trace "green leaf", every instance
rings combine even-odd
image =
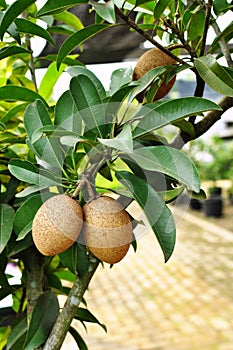
[[[57,14],[56,14],[53,16],[55,19],[67,24],[68,25],[72,27],[77,31],[83,28],[84,27],[82,23],[79,18],[72,13],[67,11],[64,11],[64,12]]]
[[[77,243],[75,243],[68,249],[59,255],[62,264],[69,269],[72,273],[76,274],[77,272],[80,277],[84,276],[85,274],[88,270],[89,264],[89,260],[87,254],[85,245]]]
[[[46,101],[39,94],[32,90],[24,87],[11,85],[5,85],[7,86],[0,87],[0,100],[13,101],[20,101],[33,102],[37,99],[41,100],[47,105]]]
[[[154,11],[154,18],[156,19],[160,19],[161,15],[163,14],[165,10],[168,6],[171,1],[172,0],[159,0],[156,5]]]
[[[48,0],[44,5],[38,12],[37,15],[38,17],[41,16],[49,15],[62,12],[63,11],[68,8],[75,6],[79,4],[83,4],[88,3],[88,0],[59,0],[59,2],[56,0]]]
[[[149,132],[160,128],[170,123],[173,123],[182,119],[188,117],[192,115],[199,115],[204,112],[211,110],[222,110],[216,103],[204,98],[194,97],[185,97],[166,101],[159,104],[157,103],[147,104],[139,109],[129,122],[133,122],[135,120],[140,120],[135,129],[133,133],[133,137],[138,137],[145,134]]]
[[[75,33],[69,37],[69,38],[64,41],[59,50],[57,57],[57,68],[58,70],[60,66],[63,61],[68,54],[78,46],[91,37],[99,32],[100,32],[109,27],[109,25],[105,24],[95,24],[86,27]]]
[[[17,105],[13,107],[6,112],[1,119],[2,124],[3,123],[7,123],[12,117],[17,117],[17,114],[24,110],[28,104],[27,103],[24,103]]]
[[[55,107],[55,117],[54,124],[65,129],[65,130],[73,132],[79,134],[81,134],[82,130],[82,120],[78,112],[78,111],[71,94],[70,91],[65,91],[61,96],[57,102],[56,106]]]
[[[8,28],[15,19],[28,7],[33,4],[36,0],[17,0],[19,1],[15,1],[12,5],[8,7],[2,18],[0,28],[0,37],[2,41],[4,34]]]
[[[96,87],[95,83],[86,75],[81,75],[72,78],[70,84],[70,91],[73,98],[76,106],[80,113],[80,115],[86,125],[87,131],[92,130],[96,130],[98,136],[103,138],[102,131],[105,127],[105,120],[104,105],[103,107],[101,96],[98,89]]]
[[[61,146],[58,139],[52,137],[44,137],[37,140],[33,143],[32,137],[35,131],[39,129],[44,126],[48,126],[52,125],[51,119],[45,106],[40,100],[36,100],[35,103],[29,105],[25,112],[24,118],[24,122],[25,128],[29,137],[34,152],[38,157],[46,162],[52,167],[58,168],[62,168],[63,164],[63,154]]]
[[[30,235],[29,233],[25,238],[19,241],[15,241],[15,238],[14,240],[10,240],[8,245],[7,254],[8,257],[12,257],[21,252],[25,250],[34,244],[31,233]]]
[[[6,4],[5,0],[0,0],[0,8],[2,9],[6,9],[7,8],[7,4]]]
[[[25,314],[24,316],[12,329],[9,335],[7,343],[7,349],[12,349],[14,345],[16,347],[19,340],[25,333],[26,335],[27,327],[27,319]]]
[[[121,68],[114,71],[111,76],[110,91],[109,91],[111,96],[112,95],[115,93],[124,85],[131,82],[132,78],[132,69],[130,68]]]
[[[229,41],[233,36],[233,22],[232,22],[216,37],[211,45],[211,49],[210,49],[212,53],[216,51],[219,46],[216,44],[218,44],[220,40],[225,39],[228,35],[229,37]]]
[[[30,350],[36,348],[42,344],[47,338],[54,324],[59,313],[59,306],[57,298],[52,291],[48,290],[42,294],[39,298],[37,303],[34,309],[28,331],[24,347],[24,350]]]
[[[104,3],[99,3],[92,0],[90,0],[89,3],[93,7],[95,11],[101,18],[110,23],[113,24],[116,22],[115,11],[114,5],[114,1],[112,0],[110,0]]]
[[[56,69],[56,63],[54,62],[51,64],[50,64],[46,71],[45,75],[44,75],[39,87],[38,93],[47,101],[48,101],[51,96],[52,95],[54,86],[58,80],[64,70],[66,66],[67,65],[63,64],[61,65],[59,70]]]
[[[107,329],[105,325],[99,322],[97,318],[87,309],[79,307],[75,316],[75,319],[80,320],[78,321],[85,322],[96,323],[102,327],[105,331],[106,333],[107,331]]]
[[[5,47],[0,50],[0,60],[10,56],[15,55],[28,53],[30,52],[22,47],[14,46],[7,46],[9,47]]]
[[[40,189],[46,188],[52,186],[61,185],[59,178],[55,177],[55,175],[47,170],[43,169],[40,169],[28,161],[26,160],[16,159],[12,159],[9,164],[9,169],[10,173],[20,180],[28,183],[37,185]]]
[[[73,337],[75,339],[76,343],[77,344],[79,349],[82,350],[88,350],[88,348],[85,342],[81,336],[77,331],[76,329],[70,326],[69,331],[69,332]]]
[[[188,36],[189,40],[194,40],[198,38],[198,37],[202,37],[205,23],[205,14],[202,10],[194,14],[192,14],[191,19],[189,23],[188,30]]]
[[[17,18],[15,21],[15,23],[19,32],[37,36],[43,38],[47,41],[51,43],[53,45],[55,45],[54,41],[50,34],[49,34],[47,30],[46,30],[40,26],[28,20],[21,18]]]
[[[226,0],[214,0],[213,3],[213,8],[216,15],[218,16],[225,13],[226,12],[232,8],[232,4],[228,3],[228,1]]]
[[[56,194],[54,194],[49,192],[47,193],[43,193],[43,195],[39,194],[33,196],[26,200],[17,210],[14,219],[13,227],[15,232],[18,237],[17,240],[21,240],[31,231],[32,225],[33,220],[36,213],[42,204],[49,198],[50,198]]]
[[[143,180],[139,178],[134,174],[125,171],[121,171],[116,173],[117,179],[132,193],[133,197],[138,203],[141,207],[146,216],[151,227],[157,238],[164,255],[165,261],[166,263],[171,256],[174,249],[176,236],[176,226],[171,212],[154,189]]]
[[[157,78],[158,80],[160,76],[166,72],[165,66],[161,66],[154,68],[149,71],[143,75],[140,79],[131,83],[131,86],[135,86],[134,90],[131,93],[129,97],[128,105],[130,105],[135,97],[151,85],[151,83],[155,81]]]
[[[98,138],[98,141],[103,144],[109,147],[128,153],[132,153],[133,151],[133,141],[132,136],[131,129],[129,125],[125,125],[122,130],[115,138],[105,139]]]
[[[184,184],[187,188],[196,192],[199,192],[200,188],[200,181],[198,173],[196,168],[193,162],[184,153],[179,150],[166,146],[151,146],[147,147],[143,147],[136,149],[133,153],[129,153],[128,156],[134,161],[142,168],[146,170],[157,171],[165,174],[179,181]],[[121,156],[122,160],[125,156]]]
[[[6,246],[11,236],[12,231],[13,227],[13,223],[14,215],[15,214],[14,210],[10,205],[6,204],[0,204],[0,255]]]
[[[67,73],[68,73],[73,77],[77,77],[81,75],[83,75],[87,77],[92,81],[95,86],[99,96],[101,99],[102,100],[106,98],[106,92],[102,84],[99,79],[98,79],[94,73],[85,67],[79,66],[72,66],[74,67],[70,67],[67,69]]]
[[[218,64],[217,60],[212,56],[211,55],[208,55],[195,59],[194,64],[195,62],[195,66],[203,80],[215,91],[223,95],[233,97],[233,80],[232,78],[222,66]]]

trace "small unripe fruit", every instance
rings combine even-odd
[[[102,196],[84,205],[83,209],[84,215],[84,239],[91,253],[101,260],[110,264],[114,264],[123,259],[129,249],[132,238],[132,224],[129,215],[120,203],[108,196]]]
[[[32,237],[37,248],[43,255],[52,256],[61,253],[70,247],[77,239],[81,231],[83,223],[83,213],[80,204],[75,200],[65,194],[59,194],[61,195],[56,195],[47,200],[38,210],[34,218],[32,226]]]
[[[158,48],[153,48],[144,53],[138,60],[133,72],[133,76],[132,79],[134,80],[138,80],[145,74],[152,69],[157,67],[162,66],[172,65],[176,63],[176,61]],[[170,91],[174,84],[176,79],[176,77],[174,77],[167,83],[164,81],[159,88],[154,98],[154,101],[160,100],[162,98]],[[137,96],[138,102],[142,102],[145,94],[145,90]]]

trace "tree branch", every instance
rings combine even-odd
[[[97,268],[99,263],[98,259],[91,255],[90,261],[88,270],[85,275],[81,277],[77,277],[76,281],[74,283],[68,296],[65,304],[61,311],[51,332],[42,350],[58,350],[60,349],[68,331],[72,321],[76,314],[80,303],[82,300],[84,294],[88,287],[89,283],[95,272]]]
[[[127,24],[141,35],[147,40],[166,54],[178,62],[182,64],[185,64],[185,62],[180,58],[173,54],[172,53],[172,52],[165,48],[155,40],[145,31],[140,28],[130,17],[126,15],[116,6],[115,7],[115,11],[118,16],[124,20]]]
[[[233,68],[233,61],[231,57],[230,51],[227,44],[226,43],[224,39],[220,39],[222,40],[219,40],[219,44],[222,52],[225,58],[228,65],[228,66]],[[215,20],[212,25],[215,32],[217,36],[221,33],[217,23]]]
[[[200,121],[194,125],[195,129],[195,137],[192,137],[188,134],[182,131],[176,135],[172,141],[171,140],[170,146],[175,148],[180,149],[188,142],[192,140],[196,139],[202,135],[206,132],[219,120],[220,120],[224,112],[233,107],[233,98],[231,97],[225,97],[220,100],[219,105],[222,109],[223,110],[215,110],[208,112],[204,118]]]

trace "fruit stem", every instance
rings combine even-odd
[[[68,296],[65,304],[57,319],[53,328],[42,350],[59,350],[61,347],[66,335],[69,330],[71,323],[77,312],[79,305],[82,300],[84,294],[87,289],[90,282],[99,264],[99,260],[94,257],[95,256],[90,255],[89,262],[89,267],[87,272],[81,277],[77,277],[77,278],[72,287]]]

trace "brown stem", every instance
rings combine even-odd
[[[130,17],[126,15],[116,6],[115,7],[115,11],[118,16],[124,20],[127,24],[141,35],[147,40],[166,54],[178,62],[182,64],[185,64],[185,62],[181,59],[172,53],[172,52],[165,48],[155,40],[146,32],[139,27]]]
[[[92,256],[90,262],[88,270],[83,277],[78,277],[74,283],[72,288],[68,296],[65,304],[61,312],[58,317],[54,326],[42,350],[59,350],[61,347],[72,321],[76,314],[80,303],[82,300],[84,294],[87,289],[91,279],[93,276],[98,266],[99,262],[97,259]]]
[[[208,0],[208,3],[206,8],[205,19],[204,29],[202,39],[202,44],[200,52],[200,56],[203,56],[205,52],[206,44],[207,35],[209,26],[210,19],[211,15],[211,11],[213,2],[213,0]]]

